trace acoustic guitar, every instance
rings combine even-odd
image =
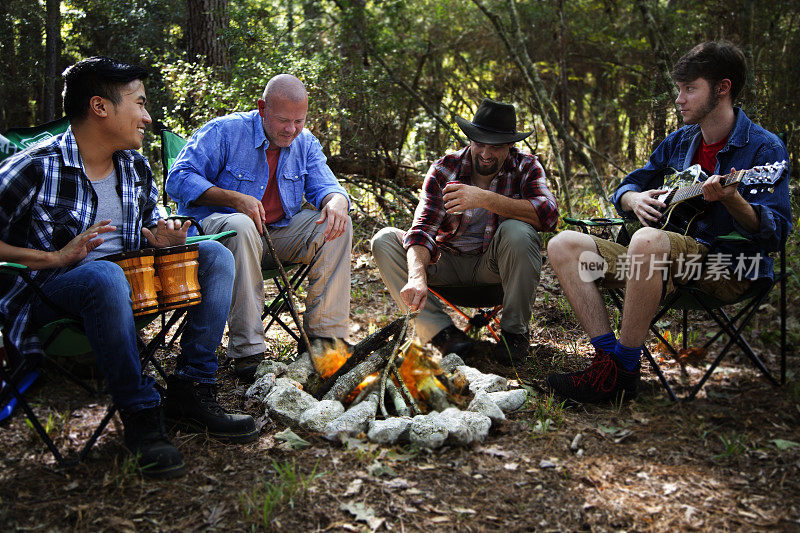
[[[693,165],[685,170],[672,175],[670,179],[666,180],[664,188],[669,190],[657,198],[667,205],[663,210],[662,222],[654,223],[655,228],[661,223],[660,229],[683,234],[687,234],[694,223],[701,219],[708,213],[711,203],[704,200],[702,192],[702,184],[708,177],[699,165]],[[744,170],[737,170],[721,177],[720,183],[723,187],[736,186],[743,184],[749,187],[748,191],[752,194],[763,192],[773,192],[775,184],[779,181],[788,165],[785,160]]]

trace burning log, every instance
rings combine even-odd
[[[369,336],[354,347],[352,353],[333,375],[327,378],[315,392],[314,396],[318,399],[325,398],[331,389],[337,382],[340,378],[350,373],[353,369],[367,358],[376,350],[385,346],[388,339],[399,334],[403,328],[404,318],[401,317]],[[362,380],[368,375],[380,369],[380,367],[365,375]],[[317,365],[316,356],[311,356],[315,361],[315,365]],[[392,353],[387,353],[386,360],[390,357]],[[353,387],[359,384],[360,380]]]
[[[392,352],[392,346],[387,346],[376,351],[370,356],[356,365],[355,367],[337,378],[338,372],[329,379],[335,379],[335,381],[324,394],[322,400],[336,400],[343,402],[352,391],[370,375],[375,373],[382,369],[389,359]]]

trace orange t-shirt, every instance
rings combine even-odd
[[[284,217],[285,213],[280,199],[276,176],[276,170],[280,151],[279,147],[274,149],[266,149],[266,155],[269,175],[266,189],[261,201],[264,207],[266,215],[266,223],[271,224],[276,222]]]

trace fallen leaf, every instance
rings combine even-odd
[[[497,447],[481,447],[476,449],[477,451],[495,457],[510,458],[515,455],[511,452],[507,451]]]
[[[379,518],[375,515],[375,511],[373,509],[362,502],[351,501],[340,505],[340,509],[348,512],[354,516],[357,521],[366,523],[371,530],[374,531],[384,523],[385,519]]]
[[[363,485],[363,480],[359,479],[354,479],[348,486],[345,493],[345,496],[353,496],[359,493]]]
[[[310,446],[311,444],[294,433],[291,429],[287,428],[287,429],[274,435],[274,438],[283,442],[279,447],[282,449],[290,451],[294,449],[301,449]]]
[[[514,471],[518,469],[519,465],[518,463],[511,462],[509,463],[504,464],[504,468],[505,470]]]
[[[798,443],[792,441],[781,439],[774,439],[770,441],[781,451],[784,451],[790,448],[798,446]]]

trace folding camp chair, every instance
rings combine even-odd
[[[0,136],[0,161],[12,155],[17,152],[39,143],[66,131],[69,126],[69,120],[65,117],[38,126],[27,128],[13,128],[7,131],[4,136]]]
[[[272,325],[276,323],[281,327],[296,341],[300,341],[299,332],[302,324],[295,323],[297,333],[280,316],[289,309],[289,292],[281,277],[279,269],[275,268],[262,268],[262,275],[264,280],[273,283],[277,291],[277,295],[273,299],[266,301],[262,315],[262,320],[270,319],[264,329],[265,335]],[[162,160],[165,182],[167,173],[175,161],[178,155],[187,142],[183,137],[164,128],[161,132],[162,152]],[[284,265],[284,269],[288,273],[294,271],[289,280],[293,292],[297,291],[301,284],[306,279],[311,265],[295,263]],[[198,224],[198,232],[203,233]]]
[[[684,350],[688,348],[688,336],[689,311],[700,311],[715,322],[719,329],[705,343],[701,349],[706,350],[724,335],[729,339],[699,380],[684,397],[679,398],[667,380],[650,351],[645,347],[643,352],[671,400],[690,400],[694,398],[734,345],[738,346],[746,356],[768,381],[777,386],[785,384],[786,380],[786,283],[787,275],[785,242],[779,252],[779,267],[775,270],[773,280],[763,279],[756,282],[734,302],[724,303],[690,285],[678,286],[676,291],[663,302],[651,323],[650,330],[674,357],[679,352],[660,331],[657,325],[670,310],[682,311],[682,346]],[[775,376],[753,350],[743,335],[745,329],[755,316],[761,305],[777,284],[780,291],[780,380]],[[563,217],[566,223],[579,227],[582,232],[589,233],[590,228],[600,228],[606,231],[615,226],[621,227],[617,240],[626,245],[630,238],[623,219],[578,219]],[[621,289],[613,289],[608,292],[616,308],[622,313],[623,298]],[[743,236],[735,233],[718,238],[722,240],[748,242]],[[732,317],[723,308],[742,304]]]
[[[498,316],[502,309],[502,304],[504,296],[502,285],[498,284],[482,284],[482,285],[448,286],[429,287],[429,291],[461,316],[468,321],[464,330],[467,334],[479,332],[481,328],[485,327],[498,343],[500,340],[495,327],[500,328]],[[467,315],[461,308],[474,308],[478,310],[471,316]]]
[[[22,393],[44,367],[44,363],[95,397],[99,393],[94,387],[75,375],[59,362],[59,358],[84,356],[91,351],[79,317],[66,316],[45,325],[38,332],[45,353],[44,357],[23,355],[9,341],[7,336],[3,334],[5,359],[0,368],[0,376],[4,384],[0,396],[0,407],[7,408],[9,416],[12,408],[11,400],[21,408],[58,463],[63,466],[70,466],[82,462],[116,411],[116,407],[110,403],[104,416],[76,457],[68,459],[62,454],[44,428]],[[163,343],[168,332],[184,314],[186,308],[175,311],[160,331],[146,344],[140,340],[140,358],[143,372],[151,363],[161,376],[165,378],[165,372],[153,355]],[[31,279],[27,267],[18,264],[2,262],[0,266],[0,274],[21,277],[46,305],[58,309]],[[162,313],[156,313],[136,318],[136,329],[141,331]]]

